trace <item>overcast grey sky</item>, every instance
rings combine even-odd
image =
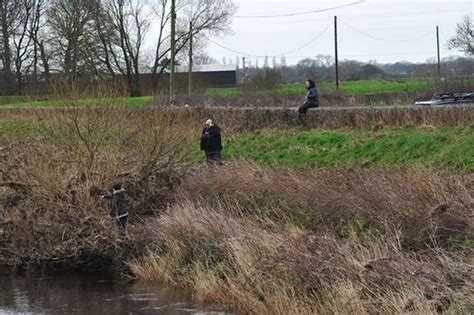
[[[286,54],[287,63],[292,64],[305,57],[313,57],[319,54],[334,55],[334,32],[333,23],[334,15],[338,16],[339,50],[340,59],[354,59],[363,61],[374,60],[378,62],[393,62],[403,60],[414,62],[420,62],[436,57],[436,25],[440,26],[441,57],[463,54],[455,51],[448,51],[446,43],[454,34],[457,24],[465,14],[473,15],[474,0],[359,0],[235,0],[238,10],[232,24],[233,34],[213,39],[216,43],[209,43],[207,50],[209,55],[219,60],[224,57],[231,58],[246,56],[255,62],[257,56],[269,56]],[[327,9],[345,5],[351,5],[326,11],[302,15],[272,18],[245,18],[242,16],[262,16],[288,14]],[[263,57],[258,62],[263,63]]]

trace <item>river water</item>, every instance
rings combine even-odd
[[[218,311],[211,311],[205,307],[193,301],[191,294],[183,290],[169,288],[158,285],[152,285],[140,283],[132,283],[114,279],[105,275],[95,274],[60,274],[62,275],[32,276],[21,275],[9,276],[0,276],[0,314],[85,314],[92,315],[97,314],[101,315],[118,314],[226,314]]]

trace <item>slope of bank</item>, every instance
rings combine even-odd
[[[413,166],[443,170],[461,171],[470,172],[474,171],[474,125],[466,127],[459,127],[436,129],[417,129],[413,128],[368,130],[294,130],[283,131],[279,130],[265,130],[258,132],[245,132],[231,137],[227,143],[225,151],[229,157],[249,159],[265,165],[280,166],[286,166],[298,168],[347,165],[364,167],[371,166]]]
[[[338,122],[340,127],[307,129],[284,123],[284,111],[256,111],[252,121],[251,111],[202,110],[137,110],[104,107],[84,110],[8,111],[0,120],[8,124],[0,139],[0,264],[21,268],[83,269],[118,268],[143,281],[157,281],[190,288],[199,299],[247,313],[304,314],[313,313],[468,313],[474,282],[471,260],[473,252],[473,221],[472,122],[460,111],[421,111],[415,114],[438,123],[428,126],[421,123],[407,128],[414,115],[400,112],[378,116],[359,112],[355,124],[343,111],[322,123]],[[227,155],[231,157],[223,168],[194,167],[203,160],[198,148],[201,123],[212,113],[220,117]],[[117,182],[126,187],[130,216],[128,238],[119,237],[115,224],[99,196]],[[357,128],[364,120],[369,127]],[[379,118],[391,127],[381,126]]]

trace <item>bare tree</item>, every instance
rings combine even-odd
[[[96,50],[95,50],[97,39],[93,15],[95,4],[95,0],[52,0],[48,12],[48,18],[50,30],[53,36],[53,45],[56,52],[56,58],[65,74],[69,75],[72,80],[76,78],[78,74],[83,73],[97,72],[96,68],[97,64]]]
[[[102,5],[96,6],[97,29],[104,54],[102,60],[105,64],[109,72],[113,74],[117,72],[121,74],[126,78],[129,90],[130,96],[138,96],[141,94],[140,87],[140,70],[142,49],[146,34],[149,30],[151,15],[147,11],[143,1],[137,0],[105,0]]]
[[[471,15],[467,15],[463,17],[461,22],[457,24],[456,35],[449,40],[448,45],[448,49],[458,49],[462,51],[468,55],[474,55],[474,31],[472,19]]]
[[[48,81],[50,77],[50,67],[51,51],[47,47],[51,39],[46,35],[48,27],[45,22],[44,18],[46,9],[46,0],[35,0],[34,3],[33,12],[29,29],[29,35],[33,43],[33,57],[32,55],[33,78],[36,84],[38,77],[38,72],[40,61],[42,66],[45,79]]]
[[[24,78],[28,73],[32,63],[26,64],[32,52],[33,44],[32,38],[30,35],[30,30],[31,22],[34,16],[35,0],[22,0],[18,1],[19,5],[16,18],[13,24],[12,33],[13,53],[14,67],[17,84],[17,92],[23,93],[24,87]]]
[[[14,24],[19,14],[20,1],[12,0],[0,0],[0,26],[1,30],[0,37],[0,41],[2,45],[1,50],[1,59],[3,67],[4,77],[7,84],[6,89],[7,93],[11,93],[12,87],[10,84],[14,76],[12,70],[12,63],[13,59],[11,45],[12,38],[13,34]]]
[[[235,12],[236,8],[232,0],[182,0],[177,2],[177,12],[180,17],[179,20],[176,41],[176,53],[178,53],[186,48],[191,35],[197,41],[204,39],[200,35],[210,34],[215,35],[228,31],[230,20]],[[155,59],[151,68],[154,84],[155,86],[162,75],[169,66],[170,62],[168,56],[170,52],[170,37],[167,28],[171,13],[168,9],[168,0],[158,0],[157,16],[159,21],[158,38],[155,51]]]
[[[127,79],[130,96],[140,96],[140,74],[145,68],[143,46],[148,31],[153,24],[156,44],[151,64],[148,69],[152,72],[153,86],[156,86],[159,79],[169,66],[170,36],[168,32],[171,14],[170,9],[170,2],[166,0],[154,0],[158,2],[145,4],[138,0],[106,0],[97,6],[95,11],[102,52],[102,61],[106,66],[108,72],[112,74],[119,73]],[[212,33],[220,33],[227,30],[230,18],[236,9],[230,0],[178,0],[176,7],[179,18],[177,27],[176,46],[177,54],[187,47],[191,33],[198,40],[196,36],[205,32]],[[191,32],[189,26],[192,25]]]

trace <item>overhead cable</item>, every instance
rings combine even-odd
[[[270,55],[257,55],[244,52],[233,49],[225,46],[207,37],[206,38],[208,41],[224,49],[229,51],[243,56],[259,58],[263,58],[267,57],[271,58],[276,57],[282,57],[289,54],[296,52],[308,46],[314,42],[319,38],[328,30],[331,25],[330,23],[328,26],[319,33],[313,38],[307,42],[300,46],[294,49],[281,53]]]
[[[365,36],[374,40],[380,41],[391,42],[411,42],[414,40],[420,39],[425,37],[433,33],[432,31],[426,32],[419,36],[407,39],[401,40],[388,39],[384,38],[377,37],[362,31],[352,26],[343,20],[338,17],[338,20],[351,29]]]
[[[324,12],[342,8],[361,4],[365,2],[367,0],[361,0],[347,4],[321,9],[308,11],[291,13],[282,14],[268,15],[237,15],[233,17],[235,18],[250,19],[260,19],[273,18],[286,17],[297,16],[308,15],[316,13]]]

